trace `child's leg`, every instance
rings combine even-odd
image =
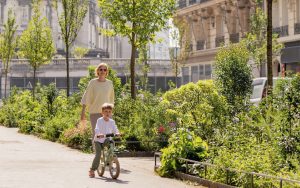
[[[95,155],[92,165],[91,170],[96,170],[98,167],[100,162],[100,158],[102,147],[101,143],[99,142],[94,142],[96,151],[95,154]]]

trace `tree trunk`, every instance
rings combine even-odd
[[[268,87],[268,94],[272,94],[273,81],[272,64],[272,0],[267,0],[267,77],[268,83],[267,81]]]
[[[130,66],[130,76],[131,88],[130,86],[131,92],[131,97],[132,99],[136,99],[136,95],[135,80],[135,58],[136,50],[136,46],[133,44],[131,47],[131,51]]]
[[[70,46],[66,45],[66,62],[67,76],[67,90],[66,93],[68,98],[70,93],[70,91],[69,93],[70,89],[69,74],[69,47]]]
[[[178,64],[177,59],[176,57],[175,64],[175,84],[176,84],[175,88],[179,87],[178,86]]]
[[[136,54],[135,37],[135,33],[132,33],[132,38],[133,40],[131,46],[132,44],[131,55],[130,63],[131,83],[131,97],[132,99],[136,99],[136,95],[135,78],[135,58]]]
[[[8,72],[6,70],[5,72],[5,85],[4,98],[8,97],[7,96],[6,94],[7,86],[7,76]]]
[[[6,95],[7,91],[7,84],[8,70],[8,59],[5,63],[5,85],[4,98],[8,97],[7,96],[7,93]]]
[[[35,100],[35,93],[36,79],[36,67],[33,67],[33,89],[32,87],[33,100]]]

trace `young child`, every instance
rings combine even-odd
[[[98,119],[96,124],[95,131],[95,135],[94,139],[95,149],[96,150],[94,159],[91,167],[89,172],[89,176],[92,178],[96,176],[95,175],[94,171],[98,168],[100,161],[100,157],[101,151],[103,148],[105,140],[106,140],[105,135],[113,133],[119,136],[120,134],[114,120],[112,119],[111,119],[113,107],[113,105],[109,103],[104,103],[102,106],[102,117]]]

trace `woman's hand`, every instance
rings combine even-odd
[[[86,106],[87,105],[82,105],[81,117],[81,121],[86,120],[85,112]]]

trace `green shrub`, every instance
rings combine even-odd
[[[240,111],[244,108],[244,102],[246,98],[250,95],[251,91],[252,78],[251,75],[251,68],[248,63],[249,59],[249,53],[246,46],[246,42],[241,42],[237,44],[232,44],[225,46],[219,50],[216,57],[215,72],[216,77],[215,79],[219,89],[223,96],[225,96],[228,102],[228,103],[232,105],[232,110],[233,114],[234,114]]]
[[[226,128],[227,105],[224,97],[220,96],[214,83],[210,80],[211,81],[200,81],[195,84],[191,83],[184,85],[177,89],[174,89],[165,93],[163,96],[163,100],[161,103],[162,109],[165,109],[165,114],[167,122],[171,122],[175,123],[178,127],[189,128],[195,131],[196,134],[202,138],[210,143],[214,143],[217,132],[222,132],[222,130]]]
[[[85,152],[91,152],[92,147],[91,134],[91,126],[89,125],[78,124],[78,125],[64,130],[61,137],[60,136],[60,141],[70,147],[74,148],[79,149]]]
[[[196,136],[193,132],[186,129],[180,128],[176,133],[172,134],[172,135],[169,140],[169,146],[166,148],[161,149],[162,153],[161,160],[161,165],[158,171],[158,173],[162,176],[171,176],[177,170],[181,170],[181,166],[185,163],[181,161],[177,158],[186,158],[188,159],[200,161],[206,158],[208,153],[207,152],[208,148],[207,143],[203,141],[200,137]]]

